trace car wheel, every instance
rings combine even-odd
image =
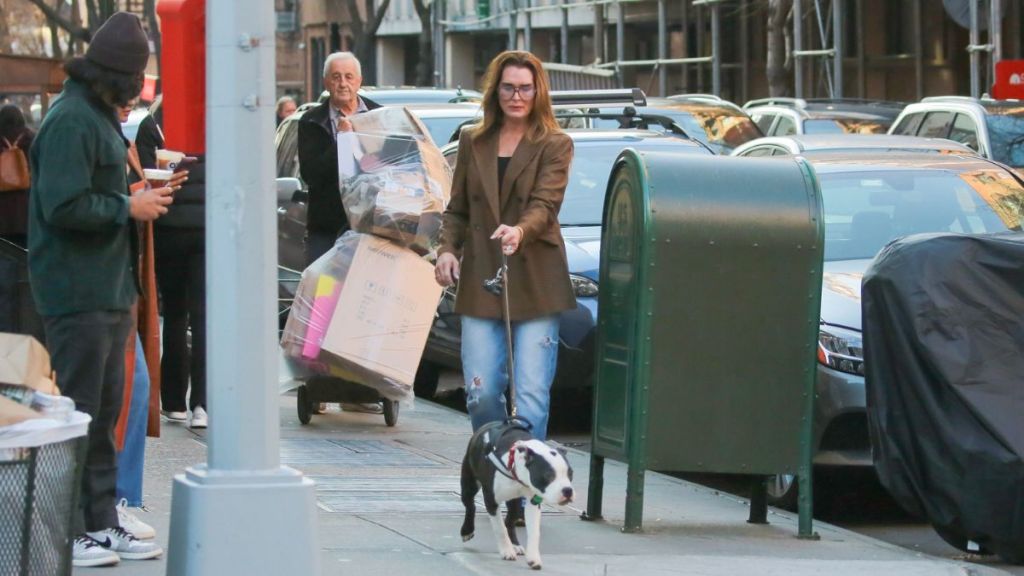
[[[417,397],[428,399],[432,399],[436,394],[438,387],[440,372],[440,368],[436,365],[429,362],[421,362],[418,368],[414,381],[414,392]]]
[[[790,474],[778,474],[769,477],[768,481],[767,498],[769,505],[788,510],[795,510],[797,507],[799,490],[797,476]]]

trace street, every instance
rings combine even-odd
[[[946,544],[929,525],[903,511],[889,496],[870,470],[857,470],[828,469],[816,471],[815,519],[919,553],[952,560],[969,562],[1006,571],[1011,574],[1024,575],[1024,567],[1007,564],[997,557],[972,555],[960,551]],[[560,413],[557,404],[553,409],[550,430],[550,438],[566,446],[586,451],[590,450],[590,417],[582,406],[568,414]],[[711,474],[672,473],[676,477],[743,498],[748,498],[749,480],[742,476]],[[451,408],[465,411],[461,389],[461,373],[447,372],[442,375],[437,401]]]

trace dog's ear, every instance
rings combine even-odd
[[[526,445],[520,441],[517,441],[514,445],[516,451],[520,456],[524,456],[524,462],[529,463],[535,456],[535,452]]]

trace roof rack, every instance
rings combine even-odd
[[[714,151],[699,139],[694,138],[672,118],[662,115],[647,113],[638,113],[634,107],[626,106],[621,113],[601,112],[595,110],[581,111],[566,109],[555,109],[555,116],[559,119],[573,119],[577,118],[609,120],[617,121],[620,129],[649,129],[652,125],[659,126],[668,133],[696,143],[714,154]]]
[[[588,106],[606,105],[647,106],[647,99],[645,93],[639,87],[629,89],[583,90],[559,91],[554,91],[550,93],[552,104],[556,106]]]
[[[749,101],[741,107],[745,110],[756,106],[775,105],[792,107],[797,108],[804,108],[808,102],[801,98],[779,97],[774,97],[770,98],[757,99]]]
[[[810,103],[826,104],[830,103],[841,104],[850,104],[870,106],[903,107],[907,106],[906,102],[857,98],[809,98],[804,101]]]
[[[971,102],[975,103],[980,102],[978,98],[968,96],[952,95],[946,95],[944,96],[938,96],[926,97],[921,100],[921,102]]]
[[[682,93],[684,94],[679,94],[668,96],[667,99],[680,100],[708,100],[726,103],[727,101],[718,96],[713,94],[693,93]]]

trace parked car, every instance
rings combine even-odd
[[[842,133],[859,134],[885,134],[904,107],[903,103],[849,99],[819,99],[767,98],[747,102],[743,108],[766,136],[784,136],[798,134]]]
[[[672,119],[691,137],[702,142],[717,154],[728,154],[736,147],[746,142],[764,136],[762,132],[746,113],[735,104],[712,95],[691,94],[672,96],[668,98],[647,98],[647,106],[635,107],[636,113],[643,115],[661,115]],[[604,119],[593,122],[594,127],[603,128],[616,128],[615,120]],[[610,110],[602,108],[602,112]]]
[[[888,133],[898,135],[907,135],[950,139],[961,143],[975,150],[983,156],[1010,166],[1024,174],[1024,100],[995,100],[987,98],[980,99],[958,96],[926,97],[919,103],[908,105],[896,120]]]
[[[872,466],[866,415],[860,291],[862,276],[879,250],[895,238],[915,233],[946,232],[970,234],[993,234],[1020,230],[1024,212],[1024,180],[1004,166],[983,158],[935,154],[873,153],[850,154],[843,152],[808,156],[821,185],[825,221],[824,272],[821,305],[813,444],[817,452],[813,462],[818,466]],[[769,486],[769,497],[774,505],[794,507],[797,493],[793,476],[779,475]]]
[[[435,143],[439,146],[443,146],[456,138],[456,133],[460,127],[468,122],[474,121],[480,118],[482,114],[479,103],[464,102],[462,103],[427,104],[414,104],[406,106],[426,127]]]
[[[360,96],[364,96],[381,105],[434,104],[442,103],[481,102],[483,94],[473,89],[454,88],[412,87],[387,87],[363,86],[359,92]]]
[[[964,145],[942,138],[928,138],[905,136],[880,135],[822,134],[810,134],[759,138],[748,142],[733,150],[731,156],[756,157],[787,155],[808,155],[834,152],[855,153],[932,153],[966,155],[977,155],[975,151]]]
[[[629,147],[641,151],[666,151],[689,154],[712,154],[705,146],[696,141],[661,132],[633,129],[584,129],[567,131],[575,144],[575,153],[559,218],[565,242],[571,281],[577,298],[577,308],[561,313],[558,366],[553,388],[555,392],[574,390],[583,391],[591,387],[597,305],[601,226],[605,193],[612,166],[621,151]],[[440,368],[461,369],[461,322],[454,310],[454,289],[450,288],[445,291],[429,336],[416,384],[418,395],[429,397],[435,392]],[[459,142],[454,142],[442,149],[443,154],[454,166]]]

